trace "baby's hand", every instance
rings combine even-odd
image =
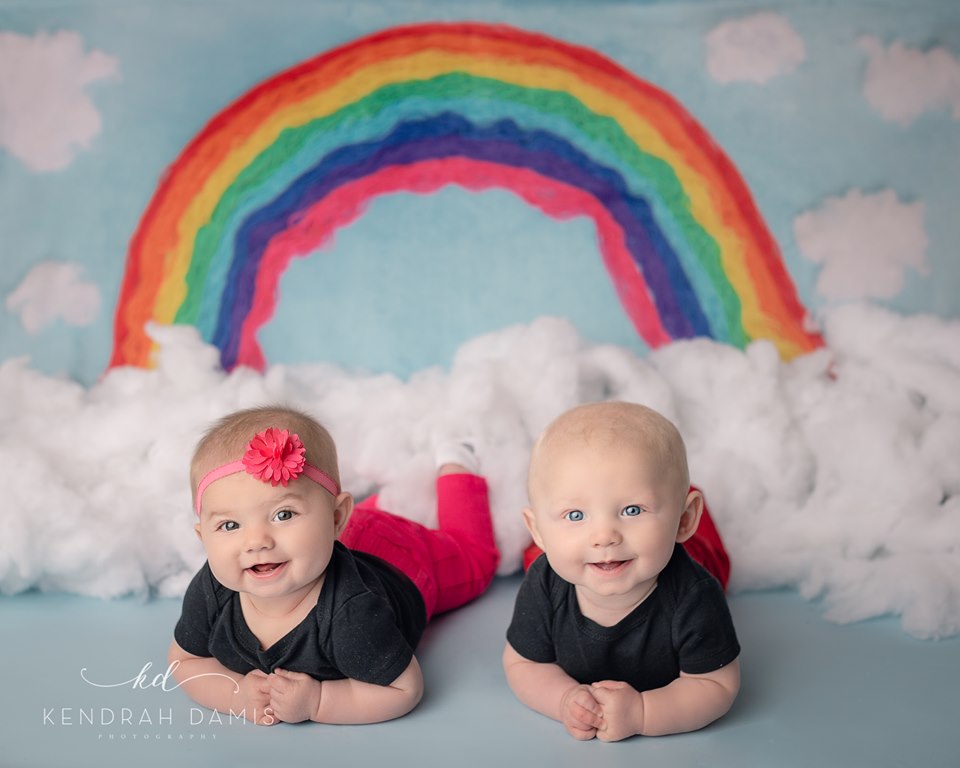
[[[598,730],[602,725],[601,708],[588,685],[579,685],[568,689],[561,699],[561,712],[562,722],[569,733],[579,740],[588,740],[593,738],[598,734]]]
[[[259,670],[252,670],[241,679],[238,684],[239,689],[234,694],[231,706],[231,713],[240,714],[247,719],[259,725],[272,725],[276,723],[277,719],[270,708],[270,684],[269,677],[263,672]]]
[[[629,684],[619,681],[600,681],[591,686],[593,696],[600,706],[602,715],[602,725],[597,727],[596,737],[602,741],[618,741],[637,734],[642,730],[643,718],[643,699],[641,694]]]
[[[312,719],[319,709],[322,684],[307,674],[289,671],[277,668],[270,677],[270,708],[281,721],[293,723]]]

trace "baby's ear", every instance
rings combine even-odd
[[[535,512],[529,507],[524,507],[523,512],[523,519],[526,526],[537,546],[543,549],[542,539],[539,532],[537,525]]]
[[[684,508],[680,520],[676,540],[677,542],[682,543],[688,540],[697,530],[704,507],[704,500],[701,492],[695,489],[691,489],[687,495],[684,504]]]
[[[199,522],[194,525],[195,532],[198,538],[202,543],[202,537],[201,530]]]
[[[335,534],[338,538],[346,526],[354,506],[354,497],[348,492],[342,492],[335,498],[334,518],[335,530]]]

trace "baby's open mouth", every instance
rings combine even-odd
[[[591,563],[592,566],[600,570],[607,572],[615,571],[628,562],[627,560],[618,560],[620,561],[597,562]]]
[[[284,563],[265,563],[254,565],[247,569],[258,575],[266,575],[272,573],[282,566]]]

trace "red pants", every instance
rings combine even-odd
[[[495,542],[486,481],[480,476],[469,474],[449,474],[436,478],[438,526],[436,530],[376,508],[377,496],[371,497],[357,504],[339,540],[348,548],[378,556],[397,567],[413,581],[423,596],[428,617],[461,606],[483,593],[492,580],[499,562],[499,552]]]
[[[704,507],[698,528],[694,535],[684,543],[684,547],[690,556],[716,577],[725,590],[731,573],[729,558],[717,529],[710,515],[704,498]],[[534,542],[524,551],[523,568],[525,572],[535,559],[543,552]],[[691,486],[691,490],[698,490],[695,486]]]

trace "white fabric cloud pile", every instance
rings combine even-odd
[[[687,440],[693,480],[703,489],[733,558],[732,590],[792,586],[809,598],[823,596],[828,618],[847,622],[890,613],[901,615],[905,631],[926,639],[960,632],[960,323],[926,316],[901,317],[869,305],[830,310],[822,320],[829,348],[784,364],[768,342],[753,343],[745,352],[705,340],[675,343],[641,358],[622,348],[586,343],[566,321],[548,318],[471,340],[462,346],[450,370],[428,368],[405,382],[388,375],[358,375],[330,365],[271,367],[264,375],[242,369],[227,375],[218,368],[216,351],[200,342],[191,327],[158,327],[150,330],[161,346],[157,370],[115,369],[91,388],[39,374],[23,359],[0,365],[0,462],[5,498],[0,514],[0,592],[11,594],[34,587],[107,597],[133,593],[181,594],[204,555],[193,533],[187,467],[193,444],[210,421],[238,407],[280,401],[307,408],[328,425],[339,443],[344,486],[361,496],[378,488],[386,508],[430,524],[433,513],[433,438],[472,435],[491,486],[495,525],[503,556],[501,574],[516,571],[528,539],[521,520],[527,456],[532,440],[554,415],[581,401],[622,398],[654,406],[676,422]]]

